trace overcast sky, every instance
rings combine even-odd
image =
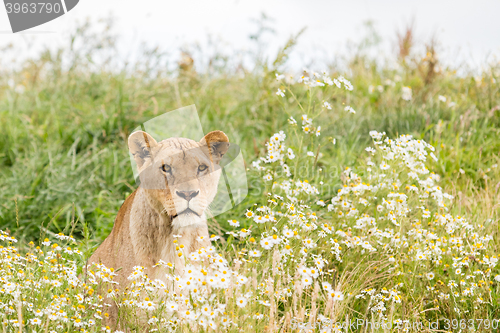
[[[81,0],[75,8],[62,17],[22,33],[15,34],[9,33],[10,27],[5,7],[0,7],[0,47],[9,43],[24,49],[24,55],[35,54],[42,44],[54,46],[61,42],[65,32],[74,27],[77,20],[81,21],[87,17],[97,18],[113,14],[117,19],[116,31],[122,36],[120,48],[126,55],[138,48],[141,41],[160,45],[163,49],[176,50],[181,46],[197,41],[201,43],[207,40],[207,33],[220,38],[232,46],[240,48],[250,47],[249,34],[256,31],[256,25],[251,20],[260,17],[262,11],[275,20],[272,24],[277,33],[270,39],[269,53],[274,52],[276,47],[283,44],[290,35],[304,27],[308,27],[300,40],[293,59],[293,64],[300,66],[310,58],[331,56],[340,52],[348,40],[359,41],[363,34],[362,26],[365,21],[372,20],[383,39],[387,52],[394,45],[395,31],[404,27],[413,19],[415,23],[418,39],[426,41],[434,34],[441,41],[444,60],[451,62],[463,59],[473,65],[480,65],[491,54],[500,54],[500,1],[453,1],[421,0],[417,1],[401,0],[302,1],[258,0],[247,1],[223,0],[187,0],[181,1],[159,0]]]

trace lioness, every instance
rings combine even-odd
[[[119,284],[120,288],[124,288],[128,282],[127,278],[132,272],[134,266],[143,266],[151,279],[163,279],[160,268],[152,267],[161,260],[175,264],[176,274],[181,274],[185,262],[176,249],[177,245],[187,255],[191,252],[210,245],[205,211],[217,193],[217,187],[221,172],[219,162],[228,149],[229,143],[228,137],[221,131],[210,132],[198,142],[184,138],[171,138],[158,142],[146,132],[139,131],[131,134],[128,140],[129,149],[136,162],[141,182],[139,187],[125,200],[118,213],[112,230],[109,235],[88,260],[88,264],[99,263],[119,270],[115,279]],[[109,324],[115,325],[117,317],[117,308],[114,304],[110,310]],[[174,244],[174,234],[178,240]]]

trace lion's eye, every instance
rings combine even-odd
[[[205,171],[208,167],[205,165],[201,165],[198,167],[198,171],[203,172],[201,171]]]
[[[161,168],[161,170],[167,173],[171,173],[172,170],[170,166],[168,165],[163,165]]]

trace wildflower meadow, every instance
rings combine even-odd
[[[297,73],[286,70],[287,58],[297,40],[293,36],[273,60],[256,60],[254,69],[236,69],[227,56],[221,66],[197,70],[180,66],[170,71],[161,69],[169,56],[146,50],[138,64],[117,70],[91,61],[114,53],[110,36],[93,35],[89,27],[76,31],[71,41],[87,41],[78,49],[60,49],[26,61],[20,69],[0,75],[0,244],[0,321],[3,332],[421,332],[496,332],[500,324],[499,207],[500,64],[489,64],[478,74],[441,65],[437,51],[429,45],[424,53],[409,48],[407,55],[388,64],[376,62],[363,48],[339,65],[305,69]],[[150,279],[139,265],[122,288],[114,280],[120,268],[95,264],[86,266],[89,257],[111,230],[118,208],[135,188],[126,145],[128,134],[140,123],[161,113],[192,103],[199,108],[202,122],[212,130],[230,128],[237,134],[229,139],[241,146],[247,169],[249,196],[238,206],[208,221],[212,246],[190,253],[180,246],[175,247],[187,264],[182,275],[176,274],[173,263],[158,261],[165,272],[165,279]],[[116,328],[106,324],[110,303],[118,304],[119,324]]]

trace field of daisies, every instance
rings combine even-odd
[[[0,81],[0,324],[2,332],[441,332],[494,332],[500,325],[500,243],[499,238],[500,64],[492,62],[475,72],[442,65],[434,44],[425,45],[421,54],[402,40],[397,58],[384,62],[371,58],[365,42],[354,55],[320,69],[310,68],[297,73],[287,69],[287,59],[297,39],[291,38],[274,59],[255,58],[254,68],[244,68],[221,51],[205,50],[207,62],[197,65],[196,49],[172,66],[171,55],[145,48],[141,60],[132,65],[111,63],[117,51],[111,30],[97,31],[85,24],[70,36],[71,46],[24,61],[15,71],[2,62]],[[213,246],[192,253],[176,248],[187,264],[182,275],[175,275],[173,263],[158,261],[166,273],[164,280],[151,280],[139,265],[129,277],[127,289],[113,281],[120,268],[95,265],[83,269],[89,256],[109,233],[121,203],[135,188],[126,145],[127,136],[140,123],[169,110],[192,104],[197,106],[204,128],[233,131],[230,141],[240,144],[247,168],[249,195],[239,206],[208,221]],[[118,327],[110,327],[107,320],[110,303],[119,305]]]

